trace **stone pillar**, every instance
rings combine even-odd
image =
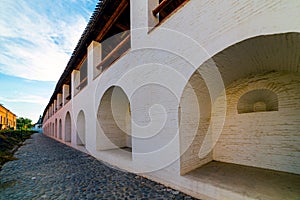
[[[102,47],[101,43],[95,42],[97,41],[92,41],[90,45],[89,45],[87,50],[88,50],[87,58],[88,64],[88,83],[90,83],[96,76],[102,72],[102,69],[98,69],[96,68],[99,63],[101,62],[102,58]]]
[[[58,109],[56,108],[58,108],[57,105],[57,100],[54,100],[54,104],[53,102],[54,108],[54,112],[55,114]]]
[[[71,86],[64,84],[62,87],[63,92],[62,96],[63,106],[69,101],[66,99],[70,94],[69,93],[69,87]]]
[[[63,94],[59,93],[57,95],[57,109],[59,110],[62,106],[62,95]]]
[[[54,109],[55,111],[54,107],[54,103],[53,102],[51,106],[52,110],[52,115],[54,115]]]
[[[135,1],[137,0],[131,0],[130,6],[131,6],[130,10],[131,14],[131,48],[134,49],[138,48],[143,46],[144,42],[144,41],[147,37],[148,31],[148,1],[153,1],[151,0],[141,0]]]
[[[73,70],[72,74],[71,75],[71,84],[72,98],[77,94],[78,90],[75,88],[79,85],[80,81],[80,71],[78,70]]]

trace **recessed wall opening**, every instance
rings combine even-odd
[[[237,107],[238,113],[240,114],[244,113],[259,112],[274,111],[278,111],[278,98],[276,94],[272,91],[267,89],[257,89],[248,92],[242,96],[239,100]]]
[[[99,39],[101,44],[101,62],[97,65],[95,72],[98,73],[93,76],[97,76],[100,73],[106,69],[111,65],[123,55],[131,48],[130,22],[130,0],[124,0],[121,4],[119,9],[121,9],[115,18],[111,20],[109,29],[107,29]]]
[[[65,139],[64,137],[65,142],[71,142],[71,134],[72,130],[71,125],[71,117],[69,112],[67,112],[65,119]]]
[[[123,90],[119,87],[113,86],[106,91],[103,96],[100,103],[97,114],[98,122],[101,130],[97,134],[97,150],[122,149],[131,152],[132,143],[131,134],[131,121],[130,104],[128,99],[126,95]]]
[[[85,116],[83,111],[80,111],[77,118],[76,128],[77,138],[77,145],[85,146],[86,127]]]
[[[62,139],[62,121],[63,120],[59,119],[59,132],[57,133],[59,133],[58,137],[60,138],[58,139]]]
[[[52,125],[52,133],[51,133],[54,138],[55,135],[55,126],[53,122]]]
[[[180,9],[180,7],[184,5],[184,3],[188,1],[189,0],[148,0],[148,24],[149,28],[153,27],[161,22],[166,19],[179,9]]]
[[[77,85],[76,86],[76,92],[78,92],[84,88],[87,84],[87,59],[85,58],[81,64],[79,68],[79,80]]]
[[[55,119],[54,132],[54,137],[57,138],[57,119]]]
[[[292,33],[285,33],[276,35],[262,36],[251,38],[228,47],[211,58],[214,62],[205,62],[198,68],[217,66],[224,84],[226,95],[226,112],[224,124],[221,130],[219,137],[215,138],[216,142],[205,158],[200,159],[199,154],[201,148],[205,141],[205,137],[213,117],[217,114],[219,109],[218,98],[211,103],[205,80],[198,71],[193,74],[187,84],[182,94],[179,111],[180,125],[179,129],[180,137],[180,149],[184,150],[180,159],[180,170],[181,174],[191,178],[211,181],[226,186],[223,181],[239,174],[238,180],[246,183],[249,179],[249,175],[256,177],[271,177],[269,184],[275,187],[280,186],[279,190],[284,189],[286,184],[293,187],[299,173],[299,162],[296,162],[297,146],[299,127],[295,116],[299,116],[299,110],[294,108],[300,108],[299,97],[295,95],[300,93],[300,76],[297,65],[300,53],[295,53],[299,46],[300,34]],[[283,185],[276,178],[279,173],[286,177],[290,177],[291,183],[286,179]],[[236,185],[237,190],[255,192],[253,188]],[[267,186],[265,182],[258,178],[253,184]],[[198,125],[196,135],[191,134]],[[293,59],[288,61],[287,57]],[[288,68],[282,66],[290,66]],[[198,113],[197,106],[200,112]]]
[[[185,2],[188,0],[159,0],[159,4],[157,8],[153,10],[153,13],[155,16],[156,12],[159,16],[159,20],[160,22],[173,12]]]

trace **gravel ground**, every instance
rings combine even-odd
[[[0,172],[0,199],[6,200],[29,199],[193,199],[193,198],[177,191],[131,173],[126,172],[111,168],[92,157],[58,142],[41,134],[34,134],[31,139],[27,140],[25,145],[20,148],[14,155],[19,159],[5,164]]]

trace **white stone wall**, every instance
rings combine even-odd
[[[205,158],[200,159],[198,155],[205,136],[207,133],[210,121],[211,115],[211,101],[208,89],[205,82],[200,74],[196,72],[191,78],[183,92],[180,104],[180,110],[179,114],[180,126],[179,128],[180,132],[180,147],[182,155],[180,159],[180,171],[182,175],[205,164],[212,161],[212,153],[208,154]]]
[[[274,72],[276,73],[261,74],[236,81],[226,89],[227,97],[227,112],[226,119],[222,133],[214,150],[213,157],[214,160],[264,168],[271,169],[299,174],[300,172],[300,105],[300,73]],[[257,89],[267,89],[273,91],[278,97],[278,111],[255,112],[238,114],[237,109],[237,103],[241,96],[245,93]]]
[[[129,111],[130,107],[129,101],[126,95],[121,88],[117,87],[111,87],[105,94],[102,99],[98,109],[97,118],[98,122],[105,137],[99,133],[97,135],[97,142],[98,150],[116,149],[117,148],[127,147],[128,142],[127,141],[127,135],[131,135],[129,134],[127,129],[130,125],[131,121],[126,120],[126,117]]]
[[[189,146],[184,143],[192,138],[191,131],[196,125],[197,121],[187,120],[196,116],[188,114],[193,107],[189,106],[200,100],[199,95],[207,100],[202,92],[196,92],[196,98],[184,98],[191,88],[201,91],[202,86],[189,88],[188,83],[198,67],[214,55],[230,46],[242,41],[256,36],[292,32],[300,32],[300,21],[290,19],[300,19],[300,1],[207,1],[191,0],[183,7],[163,23],[149,32],[148,24],[149,18],[148,0],[131,0],[131,51],[116,62],[98,76],[94,75],[100,73],[95,68],[97,61],[102,60],[96,54],[101,51],[101,45],[95,43],[89,46],[88,63],[88,85],[73,96],[70,101],[66,103],[67,89],[66,85],[62,95],[63,107],[58,110],[43,123],[44,130],[52,137],[55,120],[62,120],[62,139],[56,139],[80,150],[87,152],[95,157],[118,167],[135,172],[146,172],[154,170],[151,174],[144,174],[161,182],[190,193],[201,198],[211,199],[230,197],[234,199],[242,199],[243,195],[234,193],[199,181],[193,181],[181,175],[193,169],[212,159],[248,165],[257,161],[255,166],[299,173],[299,154],[296,150],[299,145],[297,129],[299,133],[299,119],[299,101],[295,95],[299,94],[298,76],[290,75],[290,79],[280,75],[278,80],[271,77],[266,87],[273,88],[272,81],[284,85],[285,91],[276,85],[279,101],[279,113],[285,114],[271,115],[277,120],[277,124],[271,120],[270,113],[253,113],[237,115],[233,97],[230,91],[236,91],[238,87],[233,86],[226,91],[231,100],[228,109],[227,120],[219,141],[213,152],[203,163],[198,154],[203,138],[200,132],[208,126],[205,120],[209,121],[209,115],[203,115],[203,122],[197,132],[196,139],[181,159],[178,158],[183,148]],[[105,147],[110,142],[98,121],[97,115],[101,100],[108,89],[113,86],[120,86],[129,100],[131,113],[132,160],[124,158],[123,153],[111,154],[107,151],[101,151],[101,147]],[[84,111],[85,119],[85,148],[77,144],[76,130],[77,132],[76,120],[80,111]],[[261,155],[253,155],[257,149],[254,143],[245,144],[245,140],[240,133],[242,123],[251,130],[246,136],[255,140],[263,143],[258,150],[262,151]],[[72,134],[71,143],[65,142],[65,118],[68,111],[71,116],[71,126]],[[251,114],[260,115],[254,119],[262,132],[263,138],[253,126],[253,121],[249,120]],[[151,132],[158,135],[147,140],[135,139]],[[266,131],[277,127],[275,134],[268,135]],[[244,93],[249,86],[242,81],[243,87]],[[154,147],[161,148],[161,152],[153,152]],[[205,113],[205,106],[200,105],[200,109]],[[254,82],[251,87],[260,86]],[[235,145],[227,147],[232,141]],[[75,83],[71,83],[73,92]],[[263,160],[263,155],[270,158]],[[233,152],[234,148],[241,150]],[[231,124],[236,123],[236,128]],[[188,124],[192,121],[196,124]],[[143,154],[144,150],[149,154]],[[247,149],[241,148],[246,145]]]
[[[77,118],[76,125],[77,129],[76,127],[77,141],[77,145],[85,145],[86,131],[86,125],[85,127],[86,121],[85,116],[83,111],[80,111]]]

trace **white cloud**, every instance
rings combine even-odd
[[[81,35],[87,22],[83,16],[79,14],[70,16],[62,16],[62,19],[49,19],[47,15],[42,11],[34,10],[30,4],[26,0],[12,1],[0,1],[1,12],[0,15],[0,47],[2,50],[0,53],[0,72],[11,75],[33,80],[52,81],[57,81],[66,66],[71,54]],[[62,21],[64,17],[66,21]]]
[[[49,98],[45,98],[40,96],[30,95],[26,95],[28,96],[20,96],[22,97],[15,99],[17,98],[12,98],[0,97],[0,101],[8,103],[30,103],[39,104],[43,106],[47,105],[48,99]]]

